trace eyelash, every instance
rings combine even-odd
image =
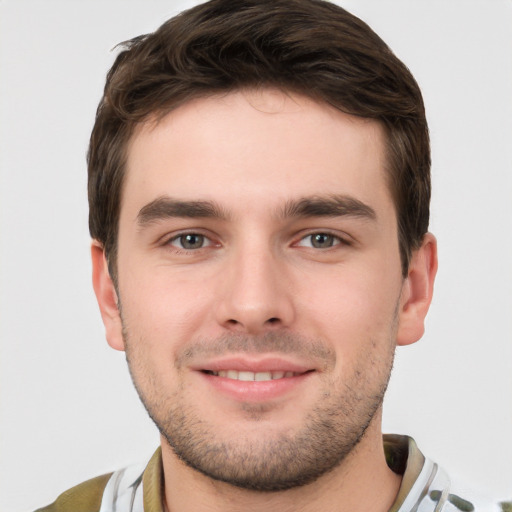
[[[169,246],[178,251],[189,252],[196,251],[216,245],[209,237],[199,232],[187,232],[177,234],[165,241],[164,245]],[[351,242],[339,236],[327,231],[315,231],[301,237],[298,242],[292,245],[300,247],[308,247],[312,249],[327,250],[340,245],[350,246]],[[314,244],[313,237],[324,237],[332,243],[326,247],[315,247]],[[184,247],[184,242],[186,237],[194,237],[199,240],[201,246],[195,247]],[[180,246],[174,245],[174,242],[178,242]],[[310,240],[310,245],[305,241]]]
[[[188,232],[184,233],[181,233],[174,236],[167,240],[164,245],[173,247],[177,250],[186,251],[186,252],[193,251],[201,249],[215,245],[213,241],[208,237],[202,233],[194,232]],[[200,247],[190,248],[183,247],[183,240],[187,237],[195,237],[201,239],[202,243]],[[181,239],[181,246],[177,246],[173,245],[173,242],[180,241]],[[206,245],[203,244],[207,241]]]
[[[301,247],[308,247],[314,249],[322,250],[326,250],[331,249],[340,245],[349,246],[352,244],[345,238],[343,238],[328,231],[315,231],[308,234],[300,238],[300,240],[294,245]],[[321,237],[319,236],[325,237],[331,241],[332,243],[326,247],[314,247],[313,237]],[[309,239],[311,244],[305,245],[303,242],[307,241]]]

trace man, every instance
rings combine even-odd
[[[213,0],[170,20],[153,34],[128,41],[109,74],[91,138],[89,154],[89,193],[94,287],[111,347],[125,351],[132,378],[146,409],[161,432],[161,447],[145,468],[129,468],[88,481],[67,492],[45,510],[320,510],[435,511],[475,510],[476,501],[452,488],[443,470],[422,455],[411,438],[381,435],[382,401],[390,375],[395,346],[413,343],[421,337],[437,267],[436,241],[428,230],[430,189],[428,132],[420,90],[407,69],[366,25],[335,5],[307,0],[249,1]],[[476,510],[499,510],[497,505],[486,504]]]

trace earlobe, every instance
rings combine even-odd
[[[427,233],[424,237],[421,247],[413,252],[410,263],[407,277],[404,281],[400,304],[399,323],[397,337],[397,345],[403,345],[412,344],[420,339],[424,332],[424,322],[432,299],[434,282],[438,266],[437,253],[437,241],[431,233]]]
[[[122,334],[122,325],[116,290],[109,271],[107,262],[102,245],[98,241],[94,240],[91,245],[91,249],[93,286],[100,310],[101,316],[104,324],[107,341],[111,347],[117,350],[124,350],[124,342]]]

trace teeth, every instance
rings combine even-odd
[[[272,380],[272,376],[271,372],[259,372],[254,374],[254,380],[257,381],[265,381]]]
[[[289,371],[285,372],[284,371],[262,372],[239,371],[233,370],[221,370],[219,371],[209,371],[208,373],[215,376],[224,377],[230,379],[244,381],[267,381],[285,378],[289,378],[301,374]]]

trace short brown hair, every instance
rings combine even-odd
[[[127,145],[135,126],[153,116],[162,116],[191,99],[246,88],[274,87],[304,95],[333,106],[346,113],[380,121],[386,132],[389,186],[397,212],[399,244],[403,275],[407,273],[411,252],[419,247],[428,228],[430,195],[430,150],[428,130],[421,92],[411,73],[372,29],[359,19],[340,7],[322,0],[211,0],[171,18],[154,33],[137,37],[121,44],[123,49],[109,72],[91,136],[88,157],[89,224],[91,236],[103,245],[113,279],[116,280],[116,257],[118,226]]]

